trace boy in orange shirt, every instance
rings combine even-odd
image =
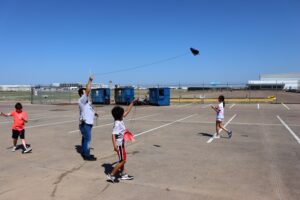
[[[23,153],[28,153],[32,150],[31,148],[26,146],[25,135],[25,131],[24,127],[26,122],[27,124],[27,116],[26,112],[22,111],[22,104],[20,103],[16,103],[15,108],[17,110],[13,111],[9,112],[11,113],[6,114],[2,112],[1,113],[0,115],[2,116],[9,117],[9,116],[13,117],[14,121],[12,127],[13,148],[12,150],[13,152],[16,151],[17,147],[16,148],[18,137],[20,137],[24,148]]]

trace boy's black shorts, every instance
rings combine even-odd
[[[20,131],[18,130],[14,130],[13,128],[12,133],[12,138],[14,139],[18,139],[19,135],[21,139],[25,139],[25,130],[24,129]]]

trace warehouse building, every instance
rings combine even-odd
[[[0,91],[30,91],[31,89],[31,85],[0,85]]]
[[[276,90],[281,89],[279,90],[296,91],[300,91],[300,73],[287,73],[285,74],[266,74],[260,75],[260,80],[252,80],[248,81],[248,88],[253,89],[272,89]]]

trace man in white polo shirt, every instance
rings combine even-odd
[[[93,108],[88,101],[88,99],[91,89],[91,84],[93,80],[93,76],[91,74],[88,81],[85,89],[81,87],[78,91],[78,93],[80,97],[78,101],[79,108],[80,114],[80,119],[79,117],[80,123],[79,128],[81,132],[82,136],[82,140],[81,144],[82,146],[82,150],[81,154],[84,160],[91,161],[95,161],[97,158],[90,154],[90,145],[91,141],[92,129],[94,121],[94,116],[98,117],[98,116],[97,112],[96,114]]]

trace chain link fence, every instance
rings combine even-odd
[[[137,97],[142,97],[147,96],[147,88],[154,87],[171,87],[171,102],[176,102],[181,103],[185,102],[206,103],[216,102],[219,95],[224,95],[227,102],[244,103],[279,103],[296,104],[300,103],[300,91],[296,91],[284,90],[282,84],[279,84],[266,87],[266,85],[256,85],[254,88],[245,83],[205,83],[200,84],[196,84],[190,85],[186,84],[168,85],[145,85],[141,87],[139,86],[137,87],[135,92]]]
[[[39,88],[32,88],[31,91],[31,95],[30,102],[33,104],[69,104],[76,103],[78,98],[78,93],[76,89],[67,88],[47,87],[41,87]]]
[[[300,93],[296,90],[284,90],[282,84],[274,85],[266,87],[266,85],[255,85],[255,87],[249,85],[245,83],[204,83],[200,84],[169,84],[161,85],[157,84],[139,85],[133,85],[134,89],[135,97],[141,100],[147,100],[149,97],[149,88],[157,87],[161,88],[166,87],[171,88],[171,102],[176,103],[192,102],[199,103],[210,103],[215,102],[220,94],[224,95],[227,102],[242,103],[275,103],[298,104],[300,103]],[[44,86],[42,87],[33,87],[27,91],[0,91],[0,102],[16,102],[18,101],[23,102],[28,102],[34,104],[72,104],[77,103],[78,97],[77,88],[71,87],[61,87]],[[112,105],[114,102],[114,89],[110,88],[110,98]]]

